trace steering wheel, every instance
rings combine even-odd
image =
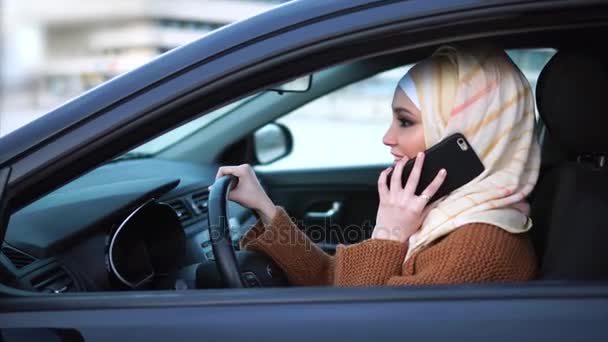
[[[227,175],[217,179],[211,188],[208,199],[208,218],[210,239],[213,252],[220,277],[224,285],[231,288],[241,288],[245,287],[232,243],[229,226],[228,205],[227,201],[229,192],[235,186],[238,181],[237,177],[231,175]]]

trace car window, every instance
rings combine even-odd
[[[166,148],[184,139],[190,135],[210,124],[212,122],[231,112],[260,94],[258,93],[229,104],[180,126],[162,135],[143,144],[128,152],[152,156]]]
[[[342,88],[315,100],[291,112],[276,121],[287,126],[293,136],[293,150],[291,154],[269,165],[264,165],[263,170],[281,170],[330,167],[349,167],[391,163],[394,158],[390,155],[389,150],[382,142],[382,138],[388,127],[392,115],[390,107],[395,86],[401,77],[412,65],[407,65],[390,70]],[[506,51],[508,54],[527,77],[534,92],[539,73],[556,50],[550,49],[518,49]]]
[[[506,51],[509,56],[522,71],[529,81],[533,91],[535,91],[538,77],[542,69],[551,57],[555,54],[556,50],[548,48],[546,49],[520,49],[508,50]]]

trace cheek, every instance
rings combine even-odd
[[[398,138],[400,150],[410,159],[416,156],[418,152],[423,152],[425,149],[424,133],[422,125],[418,124],[403,130],[400,133],[399,140]]]

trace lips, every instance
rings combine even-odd
[[[395,160],[399,160],[403,158],[403,156],[395,154],[396,153],[390,152],[395,158]]]

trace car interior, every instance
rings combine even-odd
[[[413,63],[432,53],[438,44],[356,58],[314,72],[309,89],[297,92],[266,90],[250,94],[151,140],[149,145],[182,130],[181,138],[151,153],[141,153],[141,146],[105,163],[26,206],[11,216],[0,256],[1,283],[27,294],[102,291],[197,289],[232,287],[284,287],[290,284],[279,267],[268,257],[255,252],[238,250],[238,239],[259,219],[252,211],[215,194],[225,195],[230,183],[214,184],[218,166],[248,163],[253,165],[262,184],[275,204],[283,206],[310,237],[331,255],[339,243],[355,243],[370,237],[378,202],[376,183],[378,173],[388,165],[376,164],[356,166],[276,170],[266,167],[290,154],[298,142],[286,126],[277,122],[281,117],[323,96],[388,70]],[[608,143],[603,133],[602,92],[608,78],[608,56],[598,49],[578,44],[580,35],[598,35],[598,28],[576,30],[510,34],[483,40],[508,50],[527,49],[551,49],[556,51],[532,84],[536,89],[539,140],[542,147],[542,161],[540,178],[530,198],[534,227],[530,233],[541,266],[538,281],[596,281],[608,278],[608,265],[604,245],[608,240],[601,215],[608,207],[606,172],[606,154]],[[353,237],[343,233],[343,227],[366,226],[364,234]],[[221,261],[233,258],[239,270],[222,269]],[[278,150],[263,158],[261,150],[265,141]],[[243,280],[240,285],[226,283],[226,271]],[[214,235],[225,237],[228,243],[220,247],[213,239]],[[212,184],[221,188],[212,193],[207,189]],[[216,221],[219,213],[226,213],[223,221]]]

